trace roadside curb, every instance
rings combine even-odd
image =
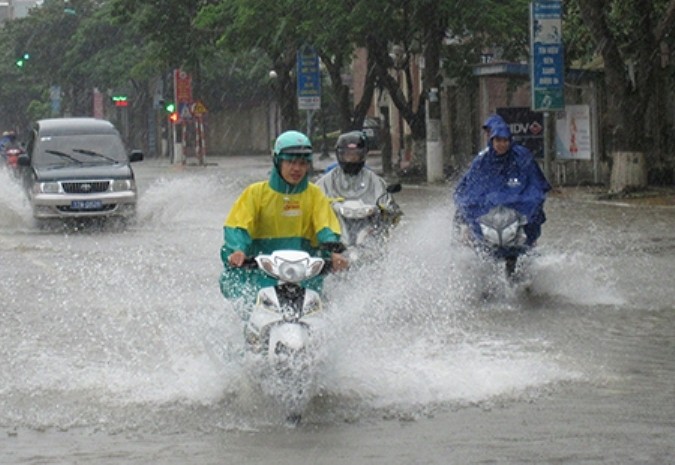
[[[669,186],[660,187],[653,186],[644,190],[631,192],[609,193],[605,188],[594,186],[592,187],[557,187],[553,189],[549,195],[553,198],[584,202],[594,202],[626,206],[653,206],[675,208],[675,186]]]

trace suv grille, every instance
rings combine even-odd
[[[84,181],[80,182],[62,182],[63,189],[66,193],[73,194],[81,194],[96,193],[105,192],[109,190],[110,181]]]

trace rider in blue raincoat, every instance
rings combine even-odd
[[[526,216],[528,224],[523,228],[527,237],[526,246],[533,246],[541,233],[541,225],[545,222],[546,218],[543,208],[547,193],[551,187],[535,160],[531,152],[524,146],[513,144],[511,132],[506,124],[498,122],[492,126],[487,150],[484,150],[476,156],[467,172],[462,177],[454,193],[454,200],[456,207],[456,219],[468,225],[475,239],[483,238],[477,219],[496,206],[503,205],[514,209]]]
[[[283,249],[302,250],[314,255],[330,256],[333,270],[338,271],[346,268],[348,262],[339,252],[344,249],[340,241],[340,225],[328,199],[318,187],[308,181],[308,172],[311,166],[312,156],[311,141],[303,134],[296,131],[286,131],[276,139],[273,157],[274,166],[267,181],[256,182],[246,188],[232,206],[224,225],[224,243],[221,249],[221,256],[224,266],[220,279],[221,292],[228,299],[243,298],[251,303],[260,288],[275,285],[277,281],[260,270],[241,268],[246,258]],[[320,291],[323,277],[319,276],[305,283],[306,287]]]

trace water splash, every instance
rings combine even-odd
[[[0,333],[6,343],[0,350],[0,424],[65,428],[84,426],[120,431],[140,428],[172,431],[189,429],[256,428],[279,420],[243,366],[241,322],[219,293],[217,281],[222,265],[219,256],[224,218],[246,180],[206,173],[159,179],[141,193],[138,224],[126,232],[83,235],[37,235],[29,250],[20,251],[31,268],[16,271],[17,284],[29,282],[36,267],[41,273],[41,285],[30,295],[14,295],[4,310],[5,324]],[[533,306],[526,296],[505,293],[486,303],[481,296],[489,271],[479,264],[473,252],[450,241],[451,215],[444,206],[431,204],[406,217],[390,239],[382,259],[327,281],[326,315],[332,330],[326,342],[327,357],[319,375],[320,395],[309,407],[308,418],[318,421],[386,414],[413,418],[437,407],[486,404],[496,397],[518,399],[542,388],[582,376],[546,336],[523,328],[522,318]],[[555,244],[541,246],[539,256],[532,259],[530,291],[539,312],[553,311],[560,302],[584,306],[624,304],[611,264],[611,255],[599,257],[590,249],[575,250]]]
[[[29,202],[18,180],[4,167],[0,167],[0,227],[3,229],[15,230],[14,229],[20,230],[30,226],[32,219],[32,215]]]

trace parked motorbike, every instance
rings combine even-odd
[[[321,359],[319,342],[323,325],[321,296],[315,291],[304,287],[303,281],[316,277],[323,271],[326,264],[324,259],[310,256],[307,252],[293,250],[280,250],[268,255],[259,255],[248,261],[248,266],[258,268],[270,276],[279,280],[275,286],[259,289],[256,302],[244,329],[246,351],[258,358],[262,386],[265,393],[276,397],[286,411],[287,420],[295,424],[299,423],[304,408],[314,395],[316,371]]]
[[[361,199],[353,200],[334,199],[333,208],[340,222],[341,228],[341,240],[346,249],[344,255],[350,260],[350,267],[374,259],[381,253],[383,241],[391,229],[399,220],[402,213],[399,207],[388,194],[399,192],[401,188],[401,184],[394,184],[387,187],[387,193],[378,198],[375,205],[366,204]]]

